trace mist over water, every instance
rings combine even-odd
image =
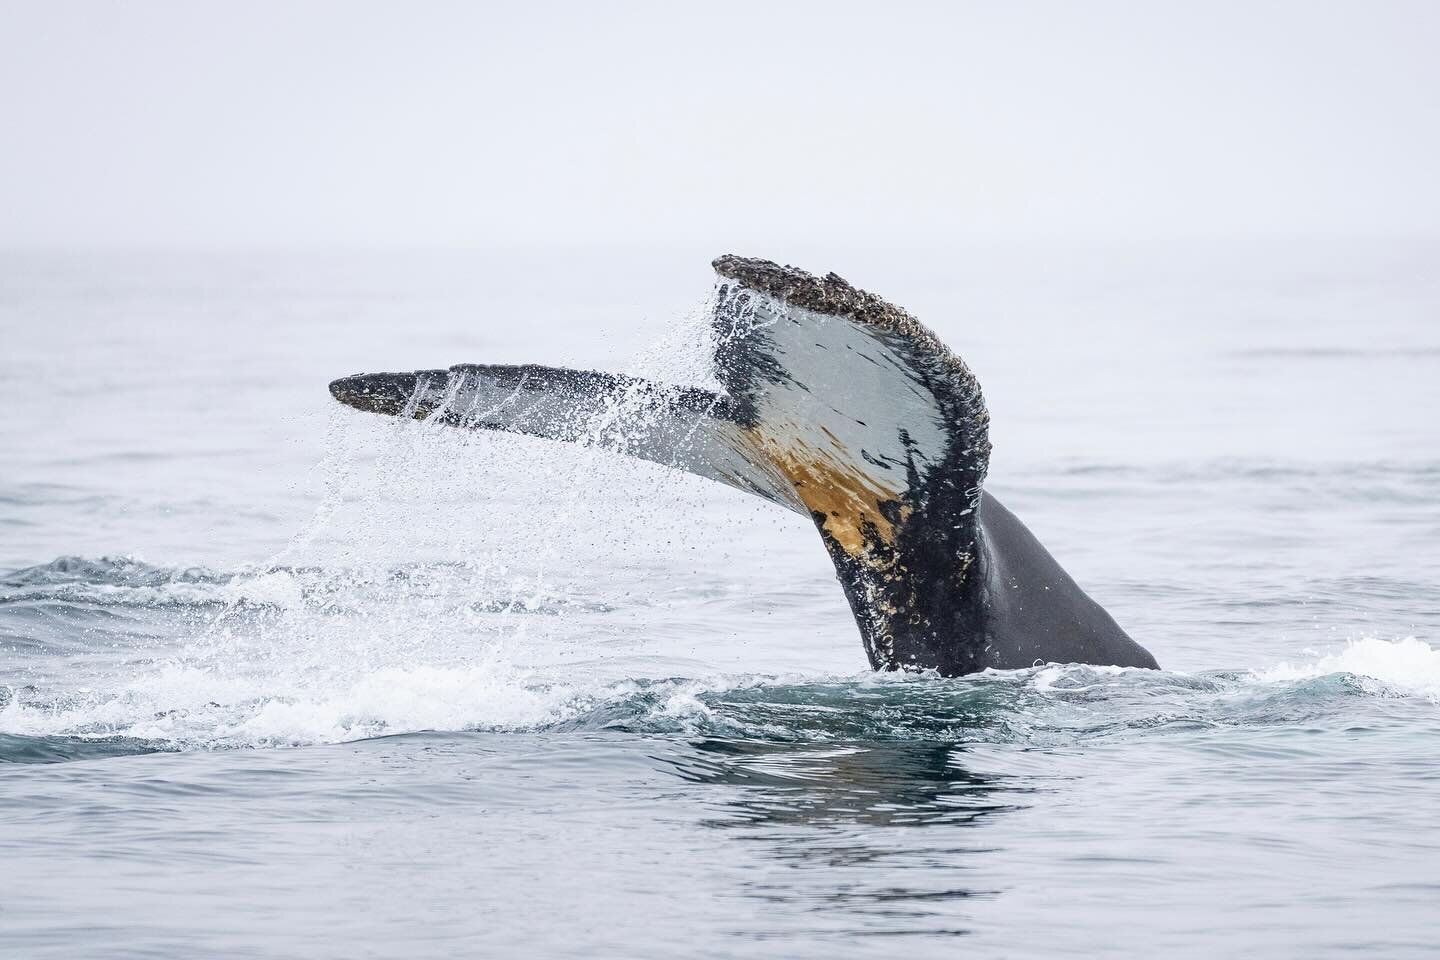
[[[1157,672],[1050,665],[960,679],[871,674],[833,572],[809,521],[727,488],[589,447],[386,420],[337,407],[324,385],[350,372],[523,361],[630,372],[682,384],[708,378],[703,255],[7,255],[0,270],[0,451],[0,852],[6,861],[0,936],[23,956],[368,955],[805,956],[979,953],[1001,955],[1423,954],[1432,951],[1440,780],[1440,458],[1432,413],[1440,407],[1439,291],[1427,245],[1366,247],[952,250],[944,258],[840,252],[817,263],[910,308],[970,363],[987,393],[995,450],[988,484],[1165,668]],[[644,430],[646,400],[622,399],[600,431]]]

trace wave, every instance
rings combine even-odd
[[[167,750],[257,748],[333,743],[420,732],[606,732],[778,742],[926,741],[1054,746],[1224,727],[1343,723],[1356,703],[1377,697],[1414,699],[1421,707],[1440,702],[1440,651],[1413,637],[1390,641],[1371,637],[1300,664],[1281,664],[1260,671],[1189,674],[1131,669],[1052,665],[1020,671],[992,671],[965,678],[868,674],[829,677],[725,676],[583,683],[554,681],[520,671],[501,661],[381,668],[339,683],[329,675],[236,675],[225,669],[172,663],[111,689],[47,696],[40,687],[0,688],[0,760],[28,762]]]
[[[625,619],[639,608],[663,612],[664,603],[635,590],[612,606],[601,582],[576,571],[569,582],[543,581],[479,563],[336,566],[272,565],[237,571],[161,566],[133,557],[63,558],[0,576],[0,648],[11,652],[0,691],[0,760],[35,762],[169,750],[259,748],[334,743],[426,731],[565,732],[717,737],[764,742],[912,741],[1021,743],[1041,746],[1231,726],[1329,722],[1376,697],[1407,699],[1425,708],[1440,701],[1440,651],[1417,638],[1357,640],[1340,649],[1307,653],[1304,660],[1250,670],[1193,674],[1060,665],[950,679],[929,676],[823,673],[757,675],[657,654],[653,636]],[[693,625],[681,618],[671,632],[695,636]]]
[[[239,611],[280,611],[308,607],[338,611],[349,597],[365,596],[369,600],[422,598],[463,589],[472,609],[484,612],[555,614],[567,609],[604,612],[612,608],[600,599],[576,595],[574,591],[548,592],[531,581],[500,580],[470,565],[452,562],[403,564],[382,569],[276,565],[231,572],[214,571],[204,567],[164,567],[130,556],[90,558],[66,555],[46,564],[23,568],[0,578],[0,607],[69,605],[94,608],[197,609],[229,608]]]
[[[1348,642],[1339,652],[1324,654],[1317,651],[1306,651],[1313,659],[1307,663],[1282,663],[1252,675],[1259,681],[1273,683],[1297,683],[1330,676],[1347,676],[1361,682],[1368,691],[1382,695],[1403,695],[1423,697],[1440,704],[1440,651],[1413,636],[1392,641],[1375,638],[1364,638]]]

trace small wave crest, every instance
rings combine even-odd
[[[89,558],[69,556],[44,564],[22,569],[0,578],[0,608],[69,606],[71,613],[83,608],[187,609],[196,611],[279,612],[309,608],[333,613],[359,605],[389,600],[410,601],[464,593],[463,603],[478,612],[556,615],[568,611],[606,612],[612,607],[602,599],[577,595],[574,589],[557,590],[525,578],[508,578],[475,566],[455,562],[405,564],[379,569],[276,565],[254,570],[223,572],[200,567],[175,568],[155,565],[134,557]]]
[[[1283,663],[1254,674],[1257,680],[1270,683],[1292,683],[1334,675],[1355,677],[1373,692],[1425,697],[1440,704],[1440,650],[1413,636],[1394,640],[1371,637],[1349,641],[1339,652],[1324,654],[1314,651],[1305,651],[1313,659],[1309,662]]]
[[[173,568],[157,566],[133,557],[99,557],[62,556],[49,563],[21,569],[0,578],[0,605],[49,601],[82,601],[104,606],[144,606],[199,605],[222,602],[224,598],[216,589],[233,579],[231,575],[220,574],[201,567]]]

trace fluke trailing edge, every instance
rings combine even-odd
[[[911,315],[833,274],[821,277],[763,260],[724,256],[713,262],[719,278],[714,299],[715,371],[724,393],[599,373],[535,366],[458,365],[445,370],[359,375],[334,381],[329,388],[337,400],[362,410],[569,441],[593,442],[736,487],[812,517],[836,570],[874,669],[936,670],[946,676],[1053,661],[1155,668],[1157,662],[1072,580],[1018,519],[983,489],[990,448],[989,419],[978,382],[967,366]],[[621,398],[638,394],[659,399],[647,414],[645,429],[607,441],[592,427]]]

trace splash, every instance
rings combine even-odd
[[[337,742],[428,730],[534,730],[571,722],[636,694],[635,677],[684,672],[690,664],[675,652],[689,631],[666,626],[667,593],[698,557],[724,557],[726,525],[742,541],[753,513],[770,508],[733,494],[728,504],[706,483],[610,453],[646,431],[674,400],[665,389],[620,391],[585,425],[581,443],[561,446],[530,438],[454,429],[438,423],[334,415],[316,475],[321,494],[315,514],[277,553],[233,573],[161,567],[132,558],[65,558],[11,575],[0,583],[2,612],[38,641],[0,700],[0,733],[29,737],[121,738],[166,749],[278,746]],[[705,380],[710,355],[708,307],[701,307],[628,366],[672,385]],[[705,714],[689,681],[676,687],[662,716],[691,718]]]
[[[1253,674],[1258,681],[1270,683],[1294,682],[1334,675],[1348,675],[1362,679],[1373,691],[1423,697],[1440,704],[1440,651],[1414,636],[1393,640],[1372,637],[1350,640],[1340,652],[1324,654],[1306,650],[1315,659],[1307,663],[1283,663]]]
[[[1189,674],[1056,665],[951,678],[891,674],[797,675],[716,674],[698,677],[606,679],[589,667],[556,673],[524,669],[499,657],[475,656],[447,663],[431,655],[406,664],[360,667],[287,657],[282,666],[232,654],[218,664],[171,661],[102,687],[76,687],[56,697],[34,687],[0,689],[0,731],[19,755],[51,756],[57,740],[85,740],[113,752],[280,747],[347,742],[381,736],[434,731],[460,733],[612,732],[764,742],[846,743],[892,741],[1056,747],[1229,728],[1348,723],[1357,698],[1408,696],[1435,701],[1440,652],[1409,637],[1401,641],[1362,640],[1302,666],[1284,664],[1262,672]]]

